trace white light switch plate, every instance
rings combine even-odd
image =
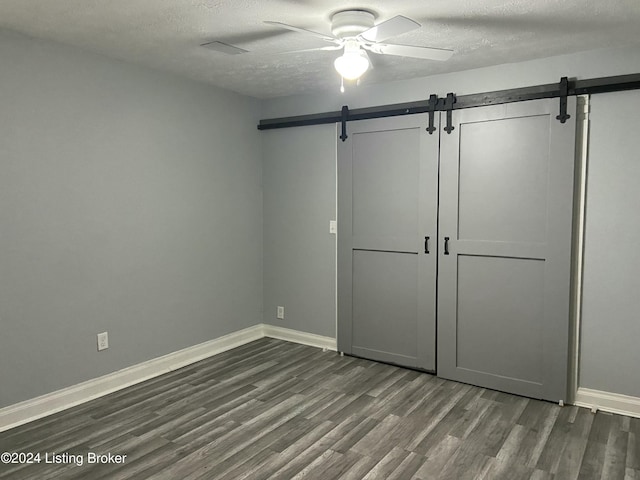
[[[108,333],[109,332],[105,332],[97,334],[97,345],[98,351],[104,350],[109,348]]]
[[[332,234],[336,234],[337,232],[337,221],[335,220],[330,220],[329,231]]]

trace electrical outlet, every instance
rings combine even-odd
[[[97,347],[98,351],[101,351],[109,348],[108,333],[109,332],[105,332],[97,334]]]
[[[280,319],[284,319],[284,306],[278,306],[277,309],[277,318]]]

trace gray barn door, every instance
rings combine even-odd
[[[544,100],[455,111],[452,134],[441,134],[438,308],[438,376],[532,397],[557,401],[566,399],[567,379],[575,124],[575,97],[569,97],[569,111],[574,115],[563,125],[556,118],[559,100]]]
[[[340,351],[362,357],[435,371],[435,325],[438,132],[430,135],[425,131],[428,121],[425,114],[348,123],[348,141],[338,141],[338,347]]]

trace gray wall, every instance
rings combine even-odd
[[[329,221],[336,219],[336,174],[335,170],[336,134],[336,125],[322,125],[316,126],[263,132],[264,244],[264,322],[283,327],[335,338],[336,301],[335,296],[335,235],[329,233]],[[285,307],[285,320],[276,319],[276,309],[278,305]]]
[[[260,115],[259,101],[62,46],[38,41],[7,32],[0,32],[0,313],[0,408],[254,325],[261,321],[262,269],[262,211],[260,134],[255,127]],[[96,333],[109,331],[110,350],[96,352]]]
[[[335,91],[312,96],[276,99],[260,104],[255,100],[149,70],[7,32],[0,32],[0,197],[0,408],[262,322],[328,336],[335,336],[335,236],[328,234],[328,222],[335,217],[335,126],[321,126],[260,133],[254,128],[258,118],[334,110],[345,104],[355,107],[420,99],[431,93],[468,93],[557,81],[561,75],[587,77],[640,72],[640,51],[632,48],[566,56],[382,85],[364,85],[342,96]],[[637,345],[638,323],[632,296],[637,289],[638,258],[632,247],[639,230],[631,205],[637,205],[638,157],[628,141],[634,138],[638,103],[633,93],[610,95],[626,114],[622,118],[604,96],[594,98],[588,202],[581,379],[582,386],[639,396]],[[111,349],[97,354],[94,334],[109,330]],[[619,234],[618,249],[602,250],[614,226]],[[275,319],[275,305],[286,306],[285,321]]]
[[[637,129],[640,125],[640,91],[633,91],[592,96],[586,213],[580,385],[584,387],[640,397],[640,307],[638,295],[640,290],[640,142]]]
[[[585,268],[584,316],[580,386],[640,396],[638,333],[640,326],[635,299],[639,290],[637,276],[639,269],[638,253],[630,243],[637,241],[640,231],[636,206],[640,204],[638,195],[640,180],[637,135],[637,101],[619,110],[618,106],[637,97],[637,91],[617,94],[615,104],[607,106],[608,96],[593,96],[591,155],[594,165],[590,167]],[[631,47],[622,49],[595,51],[563,56],[379,85],[362,85],[341,95],[337,89],[315,95],[285,97],[264,102],[263,118],[267,118],[339,110],[341,105],[348,104],[350,108],[426,99],[431,92],[442,96],[451,91],[462,94],[556,82],[563,76],[587,78],[640,72],[640,49]],[[334,153],[330,148],[336,141],[336,134],[323,147],[328,158],[317,159],[325,170],[316,173],[317,178],[325,179],[335,175]],[[298,230],[289,230],[285,239],[271,238],[269,242],[285,241],[287,245],[303,245],[312,251],[317,246]],[[306,190],[289,189],[278,193],[280,203],[293,205],[309,201]],[[303,150],[307,138],[288,128],[289,134],[282,137],[291,152]],[[334,188],[315,189],[314,203],[325,204],[333,199]],[[275,210],[265,211],[265,222],[287,222],[288,212]],[[301,262],[286,270],[289,278],[308,274],[308,264]],[[269,273],[269,255],[265,247],[265,280],[285,283],[289,282]],[[320,319],[324,324],[313,324],[316,331],[332,331],[336,318]],[[278,161],[283,165],[295,163],[296,159],[283,150]],[[324,259],[314,258],[314,262],[330,265],[336,252],[324,252]],[[292,318],[286,326],[303,330],[308,326]],[[265,198],[277,193],[271,191],[272,186],[265,182]],[[616,231],[619,235],[614,247],[611,243]],[[264,158],[272,156],[267,145]],[[273,307],[265,302],[266,314]]]

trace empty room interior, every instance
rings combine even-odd
[[[376,479],[640,480],[640,135],[640,3],[636,0],[592,1],[336,1],[2,0],[0,8],[0,479]]]

